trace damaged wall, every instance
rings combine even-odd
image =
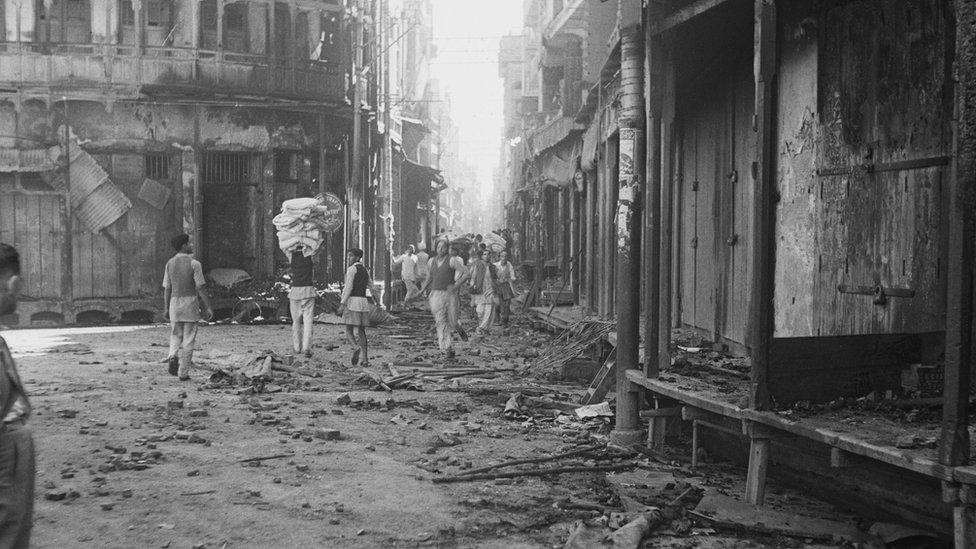
[[[91,308],[118,312],[112,302],[123,308],[157,309],[163,264],[172,254],[168,240],[176,234],[201,229],[202,243],[198,250],[206,271],[216,267],[240,267],[256,277],[271,275],[284,259],[276,245],[270,221],[284,199],[318,192],[320,138],[327,150],[337,150],[347,132],[344,119],[327,119],[321,125],[318,117],[305,113],[250,109],[126,103],[108,105],[92,101],[55,102],[49,108],[41,101],[25,101],[18,109],[11,103],[0,104],[0,133],[34,138],[58,151],[66,112],[71,135],[82,146],[73,153],[69,187],[65,187],[63,154],[38,178],[14,177],[1,185],[0,240],[14,242],[25,256],[26,295],[45,300],[24,308],[53,311],[69,322],[77,311]],[[90,179],[98,189],[110,185],[128,205],[106,226],[89,227],[79,215],[68,216],[68,196]],[[341,187],[341,166],[325,166],[329,186]],[[195,190],[203,192],[202,219],[194,216]],[[98,202],[97,212],[107,211],[96,193],[87,193],[83,199]],[[70,210],[83,214],[84,204],[73,198]],[[341,156],[326,154],[327,162],[341,162]],[[85,178],[93,169],[105,177]],[[7,139],[6,146],[31,142]],[[239,169],[233,163],[242,157],[244,162]]]
[[[909,3],[886,0],[874,0],[816,8],[796,0],[780,11],[784,16],[781,32],[778,119],[779,152],[778,169],[780,200],[777,212],[776,336],[781,337],[930,332],[944,329],[944,223],[945,197],[942,192],[950,148],[951,99],[949,53],[952,42],[948,11],[943,1],[931,0]],[[875,304],[873,296],[860,293],[878,286],[890,294],[885,304]]]

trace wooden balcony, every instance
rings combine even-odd
[[[275,59],[262,55],[168,47],[143,47],[140,53],[135,46],[92,44],[41,44],[21,43],[0,43],[0,87],[17,88],[48,88],[57,90],[99,88],[152,90],[156,94],[204,96],[216,94],[246,97],[268,97],[342,104],[346,93],[345,76],[340,68],[327,66],[323,61]]]

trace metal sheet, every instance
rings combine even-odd
[[[83,150],[75,143],[70,143],[70,195],[73,212],[91,232],[98,232],[115,222],[131,208],[132,204],[122,191],[110,180],[108,175],[87,152]]]

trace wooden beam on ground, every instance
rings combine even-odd
[[[753,274],[748,331],[752,362],[750,402],[752,408],[763,410],[768,408],[770,403],[767,380],[770,363],[770,351],[773,334],[775,255],[775,212],[776,208],[774,114],[777,54],[776,39],[776,8],[774,0],[755,0],[754,46],[756,91],[755,101],[757,160],[753,170],[754,177],[753,262]]]
[[[650,35],[657,35],[672,29],[724,4],[730,0],[698,0],[666,16],[659,22],[650,24]]]

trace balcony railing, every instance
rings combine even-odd
[[[141,56],[136,46],[93,44],[52,44],[13,42],[0,43],[0,83],[11,85],[23,84],[68,87],[107,86],[172,86],[176,89],[194,89],[252,96],[272,96],[342,102],[346,92],[345,75],[341,70],[330,67],[320,61],[271,58],[265,55],[168,47],[148,46],[141,48]]]

